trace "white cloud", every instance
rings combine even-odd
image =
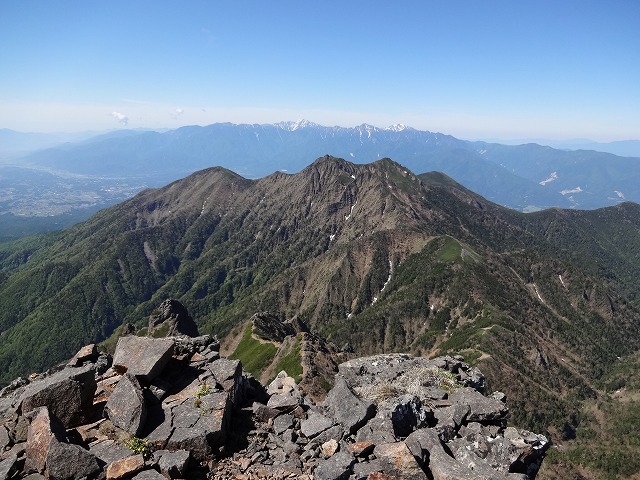
[[[183,114],[184,114],[184,110],[181,108],[176,108],[170,115],[173,119],[177,119],[179,117]]]
[[[125,114],[115,111],[111,112],[111,116],[115,118],[121,125],[126,126],[127,126],[129,120],[127,116]]]

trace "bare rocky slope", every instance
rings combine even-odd
[[[544,436],[506,425],[508,415],[505,394],[497,392],[485,397],[485,379],[481,372],[465,363],[461,357],[420,358],[404,354],[388,354],[350,360],[339,365],[334,385],[323,398],[314,400],[283,370],[265,388],[243,369],[240,361],[219,357],[219,343],[209,335],[199,336],[182,305],[172,300],[162,304],[160,313],[152,315],[149,323],[179,335],[156,338],[129,334],[119,338],[114,354],[99,353],[94,344],[82,348],[69,362],[45,373],[15,380],[0,392],[0,478],[95,479],[160,479],[167,478],[270,479],[300,478],[310,480],[373,479],[527,479],[535,477],[550,442]],[[181,335],[174,329],[179,322],[196,336]]]

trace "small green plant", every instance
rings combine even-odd
[[[136,454],[141,454],[145,460],[151,459],[152,452],[149,443],[145,440],[134,436],[125,442],[125,446],[129,449]]]
[[[202,397],[212,393],[212,390],[210,386],[205,382],[200,384],[198,389],[195,394],[195,396],[199,399]]]
[[[196,398],[194,402],[194,407],[201,409],[201,415],[205,415],[209,413],[213,410],[211,407],[204,407],[202,404],[202,397],[209,395],[213,391],[211,387],[206,382],[202,382],[195,393]]]

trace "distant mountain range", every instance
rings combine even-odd
[[[40,134],[20,134],[7,130],[0,130],[0,155],[12,150],[11,159],[0,163],[0,214],[13,214],[3,218],[4,224],[10,225],[16,217],[56,217],[47,221],[49,225],[66,224],[69,214],[77,217],[123,200],[143,188],[160,186],[199,170],[213,166],[222,166],[249,178],[259,178],[277,171],[297,172],[305,167],[309,159],[328,154],[358,163],[367,163],[385,157],[393,158],[414,172],[440,171],[495,203],[525,212],[553,207],[591,209],[614,205],[627,201],[640,202],[640,159],[587,150],[568,151],[534,144],[514,145],[463,141],[448,135],[416,130],[402,125],[380,128],[365,124],[351,128],[321,126],[307,121],[262,125],[213,124],[205,127],[191,126],[163,132],[132,130],[121,130],[99,135],[70,137]],[[27,150],[30,144],[35,151],[16,157],[15,152]],[[32,231],[37,231],[36,223],[28,222]],[[31,176],[35,182],[24,181]]]

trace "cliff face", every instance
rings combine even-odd
[[[52,479],[75,478],[242,478],[373,479],[377,478],[436,479],[533,479],[549,444],[544,436],[506,426],[508,411],[503,394],[484,395],[485,377],[458,357],[421,358],[403,354],[390,354],[354,359],[339,365],[334,385],[322,401],[315,402],[283,371],[265,388],[243,370],[240,361],[219,357],[219,343],[210,336],[150,338],[131,335],[119,338],[114,355],[99,353],[93,344],[82,349],[67,365],[55,371],[17,380],[0,392],[0,476],[15,479],[30,474]]]

